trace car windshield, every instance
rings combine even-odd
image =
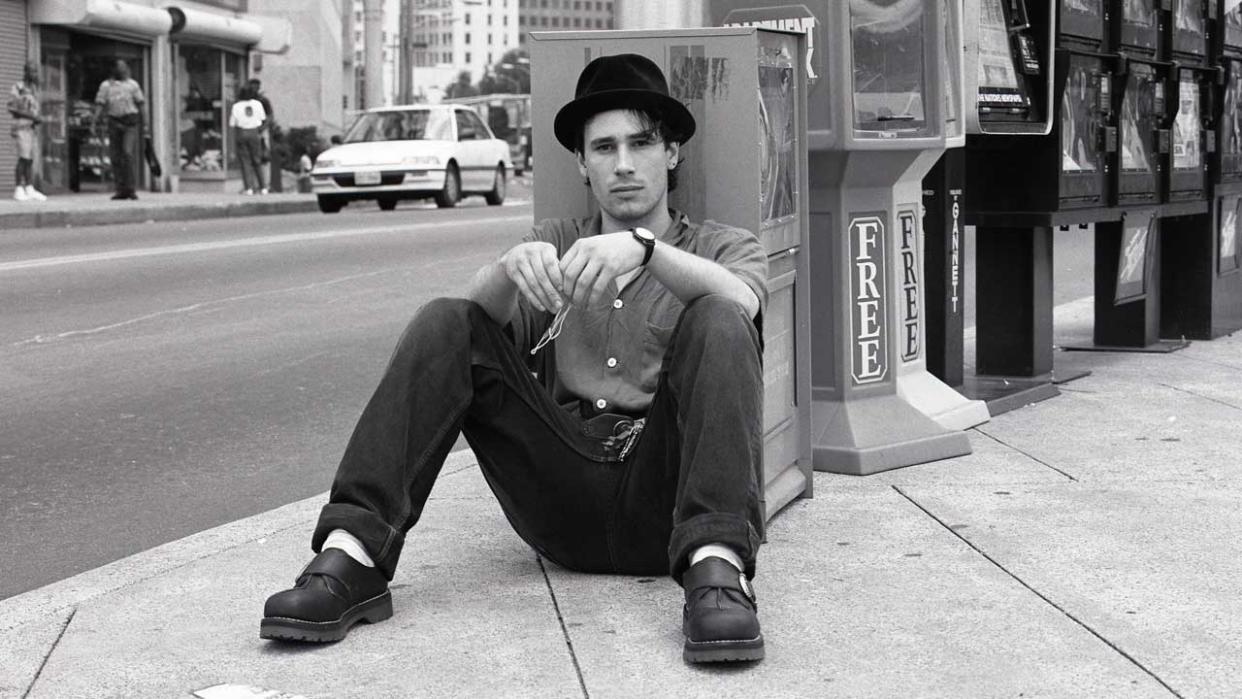
[[[368,112],[359,116],[343,138],[345,143],[409,140],[452,140],[452,129],[451,112],[447,110],[435,110],[421,109],[405,111]]]

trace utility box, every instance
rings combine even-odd
[[[536,32],[531,34],[533,140],[540,155],[539,174],[534,183],[534,218],[587,217],[597,212],[590,190],[582,183],[574,157],[556,141],[551,128],[557,110],[572,99],[579,74],[589,61],[604,55],[635,53],[651,58],[664,71],[672,96],[686,105],[697,121],[697,132],[681,149],[683,160],[669,204],[696,222],[712,220],[750,230],[759,237],[769,256],[769,301],[763,321],[764,353],[764,505],[769,518],[796,497],[810,497],[812,486],[810,435],[810,355],[806,130],[806,38],[801,34],[746,27],[636,31]]]

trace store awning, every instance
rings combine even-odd
[[[263,34],[263,28],[257,23],[239,18],[176,6],[169,6],[165,8],[167,16],[171,18],[171,38],[197,40],[211,43],[235,45],[248,47],[260,42]]]
[[[32,24],[63,25],[106,33],[150,39],[168,33],[172,25],[172,20],[167,11],[134,3],[117,0],[32,0],[29,7],[29,17]]]

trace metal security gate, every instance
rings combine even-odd
[[[26,0],[0,0],[0,88],[3,100],[7,104],[10,88],[22,78],[23,68],[27,55],[27,44],[28,28]],[[12,118],[5,108],[0,115],[0,137],[4,143],[0,150],[0,196],[10,196],[9,190],[14,186],[14,171],[16,163],[16,155],[11,136]]]

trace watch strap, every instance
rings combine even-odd
[[[649,238],[639,235],[637,230],[631,229],[631,233],[634,238],[644,246],[645,250],[641,266],[646,266],[650,260],[654,252],[655,242],[654,238]]]

